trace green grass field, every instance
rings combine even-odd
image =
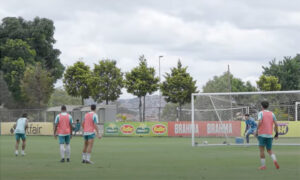
[[[97,139],[92,154],[92,159],[95,163],[94,165],[84,164],[81,163],[81,152],[83,144],[83,137],[73,137],[71,144],[71,163],[60,163],[59,147],[58,141],[51,137],[28,136],[27,144],[26,157],[14,156],[14,145],[15,141],[13,136],[0,136],[0,180],[75,180],[79,179],[88,180],[98,179],[107,180],[113,179],[126,180],[160,180],[195,179],[199,180],[203,179],[210,180],[220,179],[225,180],[244,180],[248,179],[255,180],[295,180],[300,179],[300,146],[275,146],[274,149],[281,167],[278,171],[274,167],[269,156],[267,156],[267,170],[263,171],[258,170],[260,163],[258,149],[256,146],[244,147],[229,146],[211,147],[191,147],[190,138],[156,138],[146,137],[140,138],[136,137],[128,138],[109,138]]]

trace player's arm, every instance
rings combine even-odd
[[[54,127],[54,137],[57,138],[56,135],[58,134],[56,134],[59,120],[59,116],[57,115],[55,120]]]
[[[96,134],[99,139],[101,139],[101,134],[99,133],[99,129],[97,125],[99,121],[98,120],[98,116],[96,115],[94,115],[93,119],[94,123],[95,131],[96,129]]]
[[[277,139],[278,139],[278,124],[275,116],[273,113],[273,117],[274,127],[275,134],[274,138]]]
[[[249,128],[248,124],[245,122],[246,126],[245,127],[244,135],[246,133]]]
[[[71,138],[72,138],[73,126],[73,120],[71,115],[70,114],[69,119],[70,133]]]
[[[258,136],[258,128],[259,130],[262,123],[262,115],[261,111],[258,115],[258,122],[257,127],[256,136]]]
[[[27,131],[28,127],[28,119],[26,119],[25,128],[25,133]]]

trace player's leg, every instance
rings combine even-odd
[[[246,140],[249,145],[249,140],[250,142],[249,138],[252,133],[254,136],[255,132],[255,129],[250,128],[247,132],[246,136]]]
[[[82,163],[85,163],[87,159],[86,154],[87,154],[88,140],[88,136],[86,135],[82,136],[84,137],[84,145],[82,155]]]
[[[265,160],[264,148],[266,143],[265,140],[265,138],[259,136],[258,138],[259,142],[260,157],[261,165],[259,169],[263,170],[266,169]]]
[[[65,136],[59,136],[60,151],[61,158],[60,162],[65,162],[65,146],[64,148],[65,141]]]
[[[18,152],[19,146],[20,138],[19,134],[15,134],[16,141],[15,148],[15,155],[18,156]]]
[[[22,137],[21,136],[22,142],[22,150],[21,153],[23,157],[25,154],[26,141],[26,137],[24,133]]]
[[[250,134],[249,131],[247,131],[246,136],[246,143],[249,144],[249,138]]]
[[[276,168],[277,169],[279,169],[280,168],[278,163],[277,160],[276,155],[273,153],[272,148],[272,142],[273,138],[268,138],[267,144],[266,147],[268,153],[271,157]]]
[[[87,163],[93,164],[90,159],[91,158],[91,154],[94,141],[94,139],[95,135],[90,135],[88,142],[87,153]]]
[[[65,150],[67,158],[67,162],[70,162],[70,153],[71,155],[70,141],[71,138],[70,135],[66,135],[68,136],[65,136],[65,140],[66,146]]]

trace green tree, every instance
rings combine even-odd
[[[7,103],[10,96],[10,93],[8,89],[7,84],[4,79],[3,74],[2,70],[1,72],[0,70],[0,106]]]
[[[279,79],[278,80],[278,81],[281,85],[281,90],[299,90],[300,88],[300,54],[298,54],[293,58],[289,57],[285,57],[282,61],[277,62],[275,59],[270,62],[269,63],[269,67],[264,67],[263,65],[263,75],[268,76],[274,76]]]
[[[1,45],[0,46],[1,51],[0,64],[1,70],[2,70],[4,74],[4,78],[8,86],[9,91],[11,92],[15,100],[20,102],[24,100],[21,91],[20,83],[22,80],[24,71],[25,71],[27,65],[31,65],[34,64],[34,59],[36,55],[36,53],[26,42],[19,39],[14,40],[10,39],[8,39],[5,44]]]
[[[91,74],[90,67],[84,64],[84,62],[79,61],[74,64],[74,65],[67,68],[65,73],[63,81],[65,89],[69,95],[76,97],[81,97],[82,102],[82,106],[84,103],[84,99],[89,98],[90,92],[89,82],[91,78]]]
[[[120,69],[116,66],[116,61],[110,60],[103,60],[98,63],[94,65],[93,76],[93,77],[90,82],[91,90],[91,94],[94,100],[100,102],[105,101],[107,105],[109,101],[114,101],[118,99],[122,93],[121,90],[123,87],[123,74]]]
[[[55,28],[52,20],[37,17],[32,21],[27,21],[20,17],[19,18],[13,17],[7,17],[2,19],[2,23],[0,26],[0,59],[6,57],[13,57],[14,60],[20,57],[24,59],[25,63],[29,60],[25,57],[18,54],[23,51],[9,51],[11,52],[8,56],[6,48],[3,48],[4,44],[11,40],[21,40],[26,42],[36,53],[34,57],[34,61],[42,63],[42,67],[47,69],[50,73],[53,78],[53,83],[55,83],[57,79],[61,78],[63,74],[64,68],[59,59],[60,51],[53,47],[56,41],[53,36]],[[1,63],[0,66],[1,69]]]
[[[165,81],[162,83],[161,87],[162,95],[165,96],[165,99],[167,102],[178,103],[179,107],[179,118],[181,121],[181,117],[182,107],[183,105],[190,102],[191,100],[191,94],[193,93],[197,93],[196,81],[191,77],[189,73],[187,73],[187,67],[182,67],[180,60],[179,60],[177,64],[177,67],[171,69],[171,73],[166,73],[165,77]]]
[[[24,77],[21,84],[21,88],[27,101],[26,102],[27,107],[32,107],[39,108],[46,107],[47,104],[54,89],[53,80],[50,76],[50,73],[43,69],[41,63],[38,63],[34,66],[29,66],[27,67],[25,72],[24,73]]]
[[[2,23],[0,25],[0,69],[4,74],[3,76],[14,99],[17,104],[23,104],[24,100],[20,85],[24,75],[24,72],[27,66],[34,66],[38,63],[41,63],[41,67],[47,71],[52,78],[53,85],[57,79],[61,78],[64,70],[64,66],[61,63],[58,57],[60,54],[60,50],[52,48],[55,42],[54,36],[54,26],[52,21],[48,19],[36,17],[33,21],[25,21],[23,18],[7,17],[2,19]]]
[[[62,104],[69,105],[82,105],[81,98],[75,97],[70,96],[63,88],[56,88],[52,94],[48,103],[48,106],[52,107],[53,106],[61,106]]]
[[[2,70],[4,73],[4,79],[6,82],[8,86],[9,91],[13,94],[12,95],[16,101],[20,101],[22,103],[24,99],[22,94],[20,85],[23,78],[23,75],[26,68],[25,65],[24,61],[21,57],[17,59],[13,59],[9,57],[4,57],[2,63]]]
[[[203,91],[204,93],[213,92],[228,92],[230,91],[229,80],[229,76],[230,78],[231,88],[231,92],[244,92],[255,91],[257,90],[254,86],[253,87],[249,81],[246,82],[246,83],[241,80],[242,79],[236,78],[231,74],[227,73],[229,72],[224,72],[223,75],[219,76],[214,76],[213,79],[208,81],[203,87]]]
[[[139,112],[140,122],[145,121],[145,107],[146,101],[145,103],[145,98],[147,94],[151,94],[157,90],[159,86],[158,84],[159,80],[159,78],[155,76],[155,69],[147,66],[147,61],[143,55],[139,57],[139,66],[132,69],[131,72],[126,73],[125,78],[125,86],[128,92],[133,94],[139,98]],[[142,97],[143,99],[143,112],[142,109]]]
[[[279,79],[274,76],[268,76],[262,75],[257,82],[257,85],[260,90],[265,91],[277,91],[281,89],[281,86],[278,81],[278,80]]]

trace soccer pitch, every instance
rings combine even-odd
[[[197,180],[201,179],[212,180],[220,179],[225,180],[245,180],[249,179],[266,180],[293,180],[300,179],[300,146],[274,146],[273,149],[276,154],[281,167],[279,170],[276,170],[269,156],[266,156],[267,165],[267,169],[263,171],[257,170],[260,164],[258,147],[254,146],[246,147],[241,146],[195,147],[191,147],[191,138],[185,138],[149,137],[111,138],[105,137],[100,140],[96,138],[91,159],[96,163],[92,165],[81,163],[81,153],[83,145],[83,137],[73,137],[71,141],[71,162],[60,163],[59,147],[58,141],[49,136],[31,136],[27,137],[27,143],[26,156],[14,156],[14,149],[15,140],[13,136],[0,136],[0,179],[3,180],[71,180],[84,179],[88,180],[97,179],[108,180],[112,179],[129,180],[135,179],[140,180],[173,180],[182,179]]]

